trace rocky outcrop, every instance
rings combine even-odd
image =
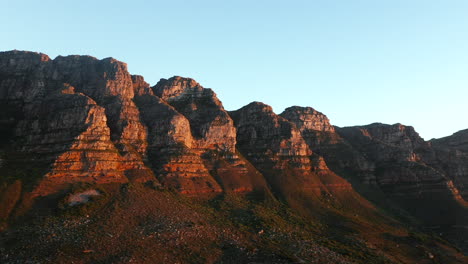
[[[25,109],[25,119],[19,121],[16,129],[17,145],[17,151],[42,155],[49,160],[53,160],[51,171],[47,175],[67,182],[89,180],[95,179],[99,181],[116,180],[125,182],[123,160],[110,137],[110,129],[106,126],[107,119],[104,108],[96,104],[96,102],[83,94],[75,92],[73,87],[67,85],[62,89],[47,96],[41,101],[34,103]]]
[[[461,132],[449,138],[426,143],[410,126],[374,124],[368,126],[341,128],[333,127],[325,115],[309,107],[289,107],[280,115],[276,115],[268,105],[255,102],[229,114],[212,90],[203,87],[193,79],[176,76],[168,79],[161,79],[153,88],[140,76],[129,74],[125,63],[109,58],[101,60],[87,56],[60,56],[52,60],[47,55],[30,52],[12,51],[0,53],[0,131],[1,135],[0,148],[1,169],[10,175],[16,164],[41,161],[43,171],[40,178],[58,182],[88,181],[99,182],[139,180],[152,181],[188,194],[234,192],[265,191],[269,183],[276,192],[287,193],[295,189],[314,190],[310,193],[332,192],[336,189],[351,189],[350,185],[342,176],[351,181],[376,187],[391,195],[417,196],[423,193],[445,193],[466,197],[466,132]]]
[[[312,131],[331,132],[331,133],[335,132],[335,128],[331,125],[329,119],[323,114],[310,107],[306,107],[292,106],[294,107],[289,107],[284,110],[285,111],[279,115],[292,122],[302,131]]]
[[[426,142],[417,134],[413,128],[399,124],[392,125],[374,124],[363,126],[340,128],[335,127],[335,132],[322,131],[322,126],[310,126],[313,121],[304,121],[317,118],[316,122],[320,124],[323,117],[316,117],[309,109],[296,107],[292,109],[287,109],[281,115],[297,125],[307,143],[313,151],[324,157],[327,164],[332,170],[352,182],[354,188],[376,205],[392,212],[397,215],[401,215],[401,208],[418,219],[441,234],[447,234],[446,238],[453,241],[466,250],[466,224],[468,220],[468,214],[466,198],[466,175],[468,160],[465,152],[467,139],[466,134],[462,132],[443,139]]]
[[[419,195],[423,192],[447,192],[446,177],[442,173],[430,166],[433,162],[435,157],[429,143],[425,142],[414,130],[413,128],[399,124],[392,125],[388,125],[376,123],[367,126],[357,127],[350,127],[338,129],[338,133],[352,145],[357,150],[365,155],[367,160],[375,164],[374,172],[376,176],[376,181],[381,188],[395,195]]]
[[[0,54],[0,125],[0,129],[1,137],[0,141],[3,145],[8,144],[11,139],[14,135],[14,128],[17,123],[24,115],[22,110],[25,104],[31,103],[42,96],[45,92],[45,78],[44,73],[45,69],[50,63],[50,59],[47,55],[38,53],[13,51],[11,52],[4,52]]]
[[[0,209],[0,227],[37,197],[56,193],[74,182],[123,183],[131,181],[152,182],[144,186],[158,186],[189,195],[214,197],[222,193],[234,192],[256,194],[248,197],[277,197],[303,214],[314,215],[320,212],[348,215],[355,219],[362,215],[380,217],[373,204],[362,198],[361,194],[379,206],[391,205],[399,210],[404,209],[430,226],[458,226],[466,230],[468,189],[468,130],[461,131],[449,137],[425,142],[410,126],[377,124],[341,128],[332,126],[325,115],[309,107],[290,107],[277,116],[270,106],[255,101],[235,111],[227,112],[213,90],[205,88],[194,80],[177,76],[161,80],[154,86],[150,86],[142,76],[129,74],[126,64],[111,58],[99,60],[89,56],[60,56],[52,60],[46,55],[32,52],[12,51],[0,53]]]
[[[155,94],[167,102],[190,121],[192,134],[195,139],[195,147],[209,149],[217,149],[230,152],[235,152],[236,138],[236,132],[232,120],[224,109],[221,103],[214,92],[210,89],[206,89],[190,78],[174,77],[167,80],[163,79],[157,84],[153,88]]]
[[[300,131],[302,136],[310,148],[325,159],[329,167],[335,172],[351,180],[366,184],[372,185],[376,183],[376,179],[374,174],[375,164],[364,157],[362,153],[358,151],[338,134],[325,115],[309,107],[303,107],[296,106],[287,108],[280,115],[289,121],[295,124]]]
[[[134,77],[134,88],[137,94],[135,98],[135,102],[141,110],[141,117],[148,130],[148,157],[154,171],[163,185],[177,190],[182,193],[190,194],[220,192],[223,190],[214,179],[204,165],[200,154],[193,151],[195,140],[192,135],[190,122],[187,118],[160,98],[154,95],[153,91],[147,83],[143,81],[141,77]]]
[[[110,136],[122,157],[124,165],[131,177],[140,177],[140,171],[146,171],[142,158],[145,154],[146,150],[146,130],[140,121],[139,116],[139,111],[133,101],[134,93],[131,75],[128,73],[126,64],[112,58],[108,58],[101,60],[86,56],[70,56],[64,57],[58,56],[53,62],[52,80],[68,83],[75,87],[75,90],[88,96],[105,109],[107,120],[107,124],[111,132]]]
[[[442,171],[438,169],[436,156],[431,144],[423,140],[412,127],[406,126],[400,124],[388,125],[377,123],[366,126],[361,126],[341,128],[331,128],[328,118],[322,114],[309,107],[289,107],[281,115],[296,125],[311,149],[323,156],[332,170],[354,181],[368,185],[375,185],[389,194],[394,195],[419,197],[422,193],[441,194],[450,196],[454,194],[448,186],[451,182]]]
[[[284,118],[275,114],[270,106],[258,102],[254,102],[236,111],[231,112],[237,128],[237,139],[239,149],[246,158],[263,173],[275,192],[280,193],[287,198],[293,193],[301,193],[305,195],[311,195],[320,196],[323,194],[335,189],[350,189],[349,183],[336,175],[329,170],[323,158],[313,153],[302,136],[300,131],[295,125]]]
[[[98,60],[88,56],[75,56],[61,57],[51,60],[45,55],[29,52],[12,51],[0,53],[0,71],[1,81],[0,88],[2,111],[1,123],[8,123],[7,140],[5,140],[7,155],[6,164],[14,164],[18,159],[43,160],[47,172],[44,179],[62,182],[85,181],[105,182],[112,181],[124,182],[130,179],[146,180],[154,177],[151,171],[144,164],[146,149],[146,130],[139,121],[139,112],[133,102],[133,89],[131,78],[126,69],[126,65],[113,59]]]
[[[430,142],[435,150],[437,158],[438,166],[452,181],[454,186],[465,201],[468,201],[468,130],[462,130],[450,136],[438,139],[431,140]]]
[[[126,64],[111,58],[101,60],[88,56],[60,56],[52,60],[44,54],[18,51],[0,53],[0,92],[1,110],[0,121],[2,125],[0,147],[4,174],[11,174],[19,164],[40,160],[42,169],[37,178],[48,181],[38,186],[79,181],[106,182],[113,181],[124,182],[130,180],[161,182],[165,186],[187,194],[216,193],[224,191],[247,192],[266,188],[263,176],[238,153],[236,147],[236,130],[232,120],[212,90],[204,88],[192,79],[176,77],[160,81],[155,87],[150,87],[141,76],[132,76],[128,73]]]
[[[372,124],[367,126],[351,127],[337,129],[338,134],[342,137],[355,149],[362,154],[369,161],[375,165],[373,172],[378,187],[392,203],[405,210],[428,226],[442,228],[441,232],[452,232],[458,226],[465,226],[468,216],[467,204],[460,194],[460,190],[449,175],[440,167],[440,155],[435,151],[430,142],[426,142],[410,127],[399,124],[392,125],[378,124]],[[457,236],[462,237],[466,234],[466,230],[458,230]],[[381,203],[381,198],[375,201]],[[464,247],[462,242],[460,246]]]
[[[214,192],[227,191],[243,191],[264,190],[266,186],[262,176],[237,153],[236,146],[236,131],[233,121],[225,110],[214,92],[210,89],[206,89],[192,79],[175,76],[167,80],[163,79],[152,88],[156,97],[160,97],[166,106],[166,109],[161,112],[171,112],[177,113],[178,119],[183,120],[183,125],[175,124],[169,127],[183,130],[186,136],[184,141],[174,147],[168,142],[161,141],[161,147],[159,151],[172,153],[176,150],[176,160],[166,160],[162,162],[167,169],[178,163],[180,167],[174,170],[184,173],[195,169],[199,176],[205,179],[206,186],[193,186],[193,192],[198,192],[200,188],[210,189]],[[152,134],[165,136],[166,132],[160,131]],[[147,113],[154,113],[162,111],[143,111]],[[160,120],[166,123],[167,117]],[[178,133],[168,132],[169,135]],[[168,157],[173,155],[161,155]]]

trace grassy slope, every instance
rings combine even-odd
[[[10,227],[0,235],[0,263],[24,263],[27,259],[44,263],[245,263],[253,262],[270,263],[445,263],[463,263],[467,261],[461,254],[440,239],[414,231],[410,232],[398,223],[380,215],[368,216],[355,214],[343,207],[323,204],[295,210],[269,196],[262,198],[231,194],[223,196],[206,198],[190,198],[142,184],[131,183],[123,185],[113,184],[94,186],[79,184],[74,186],[67,192],[36,200],[31,209],[21,211],[17,209],[10,218]],[[73,207],[67,206],[68,195],[95,187],[103,194],[87,204]],[[22,204],[28,204],[27,199],[23,198]]]

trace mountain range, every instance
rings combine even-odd
[[[468,129],[443,138],[424,141],[410,125],[376,123],[364,126],[342,127],[333,126],[324,114],[310,107],[292,106],[277,115],[270,106],[260,102],[253,102],[235,111],[226,111],[213,89],[205,88],[193,79],[176,76],[161,80],[153,86],[145,82],[143,77],[129,74],[126,64],[112,58],[99,60],[89,56],[59,56],[53,59],[42,53],[15,51],[0,52],[0,262],[5,263],[178,263],[468,263]]]

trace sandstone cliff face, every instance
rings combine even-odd
[[[354,148],[338,134],[325,115],[309,107],[300,107],[296,106],[285,109],[280,115],[296,125],[309,147],[318,154],[324,157],[329,167],[335,172],[350,179],[366,184],[376,184],[376,179],[374,173],[375,167],[375,163],[365,158],[362,153],[358,151]]]
[[[10,135],[6,141],[14,143],[8,146],[8,154],[21,153],[43,160],[48,168],[45,179],[61,182],[86,181],[106,182],[111,181],[127,181],[129,177],[146,179],[153,178],[152,172],[145,166],[142,158],[145,154],[146,131],[139,121],[139,113],[133,102],[133,89],[130,75],[126,71],[126,65],[112,59],[97,60],[91,57],[77,56],[59,57],[53,60],[42,54],[15,51],[0,53],[1,96],[3,115],[1,119],[8,125],[6,133]],[[6,164],[17,162],[16,158],[7,158]]]
[[[126,64],[111,58],[100,60],[91,57],[83,56],[70,56],[64,57],[58,56],[53,62],[52,80],[68,83],[75,87],[75,90],[87,95],[92,98],[105,109],[107,120],[107,124],[111,132],[111,137],[119,151],[128,170],[131,171],[145,170],[140,156],[145,155],[146,145],[146,131],[139,118],[139,111],[133,101],[134,93],[131,75],[128,73]]]
[[[310,107],[304,107],[294,106],[292,107],[286,108],[284,112],[279,115],[285,118],[285,119],[289,120],[295,124],[301,131],[314,131],[331,132],[331,133],[335,132],[335,128],[331,125],[329,119],[323,114]]]
[[[388,125],[378,123],[365,126],[340,128],[332,129],[328,120],[323,114],[307,107],[292,107],[286,109],[281,115],[296,125],[311,149],[323,156],[332,170],[352,180],[369,185],[376,185],[387,193],[392,195],[413,196],[417,197],[424,193],[442,193],[450,196],[451,190],[446,186],[450,185],[450,181],[442,171],[438,170],[436,156],[430,143],[424,141],[412,128],[400,124]]]
[[[232,120],[224,109],[221,103],[214,92],[210,89],[206,89],[190,78],[174,77],[167,80],[163,79],[153,88],[155,94],[167,102],[190,121],[192,136],[196,139],[195,143],[197,148],[205,148],[218,149],[231,152],[235,152],[236,138],[236,132]]]
[[[197,172],[202,174],[206,183],[204,188],[213,192],[228,191],[245,191],[262,190],[266,188],[262,175],[237,154],[236,145],[236,131],[233,121],[225,110],[214,92],[210,89],[206,89],[192,79],[175,76],[167,80],[163,79],[152,88],[154,94],[160,97],[174,111],[184,120],[183,130],[190,139],[177,147],[178,155],[177,163],[186,167],[178,169],[181,173],[196,168]],[[166,144],[160,149],[164,152],[170,151],[171,147]],[[175,165],[174,160],[165,161],[168,167]],[[199,192],[200,186],[193,186],[193,192]],[[180,129],[180,125],[176,124],[172,127]],[[192,161],[188,164],[183,165],[186,160]],[[153,133],[157,135],[164,135],[164,133]]]
[[[89,182],[100,183],[138,181],[148,182],[189,195],[216,195],[229,192],[256,193],[279,197],[292,207],[313,215],[319,209],[330,208],[374,217],[374,206],[359,195],[349,182],[370,199],[375,193],[386,203],[388,199],[431,225],[466,226],[468,190],[468,130],[461,131],[449,137],[426,142],[410,127],[399,124],[392,125],[378,124],[341,128],[332,126],[325,115],[309,107],[290,107],[277,116],[269,105],[254,102],[236,111],[227,112],[213,91],[202,86],[193,79],[176,76],[162,80],[152,87],[141,76],[129,74],[125,63],[109,58],[101,60],[87,56],[60,56],[52,60],[47,55],[31,52],[11,51],[0,53],[0,193],[1,219],[7,219],[26,198],[51,194],[75,182]]]
[[[98,106],[94,100],[80,93],[75,93],[74,88],[66,85],[61,91],[56,91],[38,102],[26,108],[25,119],[18,122],[15,133],[18,144],[18,151],[43,155],[49,159],[54,159],[49,177],[56,177],[63,181],[87,180],[97,177],[101,179],[116,178],[124,178],[122,164],[122,159],[110,138],[110,131],[106,124],[107,120],[104,108]],[[105,173],[105,177],[98,176]]]
[[[373,172],[378,187],[385,193],[386,197],[429,226],[442,227],[452,230],[458,226],[465,226],[468,219],[467,203],[460,194],[460,181],[455,182],[449,174],[440,167],[440,157],[429,142],[425,142],[412,128],[398,124],[393,125],[373,124],[367,126],[342,128],[336,130],[352,147],[364,155],[364,157],[375,165]],[[463,228],[456,234],[467,234]]]
[[[1,129],[0,154],[3,163],[9,164],[7,174],[11,175],[11,169],[32,160],[41,160],[42,171],[36,176],[46,182],[37,187],[46,193],[50,189],[42,186],[78,181],[108,182],[112,181],[123,182],[132,180],[160,182],[165,186],[187,194],[216,193],[223,191],[247,192],[266,188],[262,175],[236,152],[236,130],[231,119],[212,90],[204,88],[192,79],[177,77],[161,81],[154,87],[150,87],[141,76],[132,76],[128,73],[126,64],[111,58],[100,60],[87,56],[60,56],[53,60],[45,55],[31,52],[12,51],[0,53],[0,96],[2,112],[0,116]]]
[[[368,126],[344,128],[334,128],[326,116],[310,107],[289,107],[280,115],[276,115],[269,106],[261,103],[252,103],[229,114],[212,90],[204,88],[194,80],[177,76],[162,80],[152,87],[140,76],[128,74],[126,64],[111,58],[100,60],[87,56],[60,56],[52,60],[47,55],[29,52],[12,51],[0,53],[0,147],[2,167],[10,169],[14,164],[40,160],[44,166],[44,180],[60,182],[87,181],[99,182],[136,180],[160,182],[165,186],[189,194],[237,191],[244,192],[267,189],[266,179],[277,191],[286,192],[283,187],[288,185],[320,192],[332,192],[333,188],[350,189],[349,184],[338,175],[357,182],[377,187],[392,195],[416,196],[426,193],[443,193],[466,198],[466,172],[467,132],[460,132],[451,137],[427,143],[412,128],[401,125],[372,124]]]
[[[137,94],[135,101],[138,106],[141,110],[141,116],[143,121],[148,129],[148,158],[161,183],[166,186],[187,194],[222,192],[221,188],[211,175],[203,163],[200,154],[193,151],[195,140],[192,135],[190,122],[187,118],[159,97],[154,95],[153,91],[147,83],[140,77],[134,77],[134,87]]]
[[[302,136],[300,130],[292,123],[274,113],[271,107],[262,103],[254,102],[236,111],[231,112],[237,128],[237,135],[238,147],[245,157],[264,174],[267,180],[276,192],[281,194],[286,197],[291,196],[294,192],[306,195],[312,194],[318,196],[336,189],[350,189],[350,185],[345,180],[331,172],[327,166],[323,158],[313,153]]]
[[[368,160],[375,164],[375,173],[378,184],[381,188],[390,192],[396,195],[413,195],[417,196],[424,192],[433,193],[440,192],[444,193],[448,191],[446,184],[447,180],[444,174],[430,166],[435,157],[429,143],[425,142],[411,127],[404,126],[400,124],[391,125],[377,124],[372,124],[367,126],[342,128],[338,130],[338,133],[349,142],[356,149],[360,152],[365,154]]]
[[[348,179],[359,192],[378,206],[396,212],[402,209],[432,228],[436,228],[441,234],[449,234],[449,239],[453,239],[462,248],[466,249],[466,225],[468,218],[467,187],[467,151],[468,133],[464,131],[457,133],[450,137],[429,142],[425,142],[412,128],[398,124],[393,125],[373,124],[367,126],[327,129],[328,125],[327,119],[309,108],[301,107],[293,107],[285,110],[281,115],[296,125],[310,148],[316,153],[323,157],[329,168],[334,172]],[[351,200],[348,195],[347,200]]]

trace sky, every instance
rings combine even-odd
[[[272,106],[278,114],[291,105],[310,106],[326,114],[334,125],[341,126],[363,125],[378,122],[391,124],[400,123],[413,126],[426,140],[450,135],[456,131],[468,128],[468,1],[462,0],[282,0],[192,0],[150,1],[44,0],[38,1],[0,0],[2,8],[0,19],[0,51],[16,49],[42,52],[53,58],[59,55],[90,55],[100,59],[110,57],[126,62],[131,73],[142,75],[152,86],[161,78],[168,78],[175,75],[193,78],[205,87],[215,91],[227,110],[235,110],[253,101],[260,101]]]

